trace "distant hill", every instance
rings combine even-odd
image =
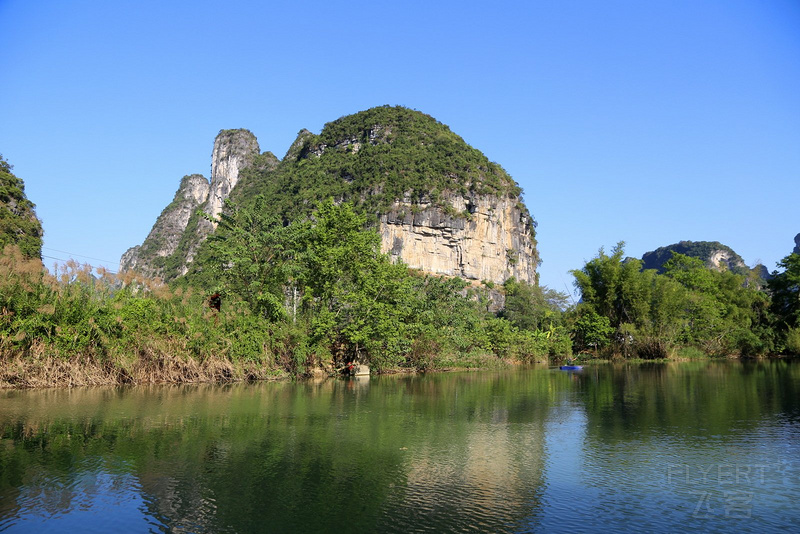
[[[642,257],[643,269],[657,269],[660,273],[664,271],[663,266],[672,256],[672,252],[674,252],[703,260],[709,268],[719,270],[723,267],[738,274],[748,275],[750,271],[741,257],[729,247],[717,241],[681,241],[677,243],[668,245],[646,253]]]
[[[15,244],[19,246],[23,254],[30,258],[41,258],[42,237],[43,233],[41,223],[35,213],[35,205],[26,196],[24,190],[24,181],[12,173],[12,167],[0,154],[0,252],[8,244]]]

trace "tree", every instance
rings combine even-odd
[[[505,305],[500,315],[508,320],[520,329],[533,331],[538,330],[546,330],[559,324],[562,312],[567,306],[567,295],[544,286],[532,285],[525,282],[520,282],[511,277],[504,284],[506,294]]]
[[[613,330],[616,350],[626,355],[633,351],[644,357],[665,357],[668,349],[677,342],[683,318],[685,291],[677,282],[650,269],[641,271],[642,261],[634,259],[624,259],[624,242],[619,242],[608,257],[601,247],[597,257],[587,262],[583,269],[572,271],[582,295],[582,304],[608,320]]]
[[[573,327],[575,347],[579,350],[584,350],[588,349],[595,350],[602,348],[607,345],[614,330],[607,317],[599,315],[590,306],[579,306],[577,312],[577,316]]]
[[[614,248],[610,256],[606,255],[602,247],[598,252],[598,256],[586,263],[583,269],[570,271],[576,279],[575,285],[581,292],[583,302],[591,306],[599,314],[608,318],[612,327],[616,328],[625,323],[641,325],[645,321],[649,311],[650,289],[645,278],[641,274],[641,261],[634,259],[624,259],[624,242],[619,242]]]
[[[788,327],[795,327],[800,325],[800,254],[792,253],[781,260],[777,265],[785,270],[780,273],[775,273],[772,279],[767,283],[772,296],[772,308],[778,319]]]
[[[208,239],[212,262],[211,267],[219,276],[218,283],[223,285],[225,293],[237,295],[247,302],[254,312],[272,321],[286,318],[288,314],[285,305],[285,288],[293,271],[294,245],[298,235],[297,227],[284,227],[272,213],[263,196],[258,196],[250,206],[242,207],[226,201],[226,211],[217,219],[211,219],[218,223],[217,231]]]
[[[792,253],[781,260],[777,266],[785,270],[780,273],[774,273],[773,277],[767,284],[772,297],[771,309],[777,319],[777,328],[785,339],[786,348],[792,353],[800,354],[800,254]]]
[[[350,203],[336,205],[331,198],[319,204],[302,238],[301,263],[302,267],[303,307],[310,320],[312,338],[316,342],[343,343],[351,358],[366,358],[381,366],[398,358],[410,340],[406,337],[407,323],[411,308],[411,285],[406,266],[402,264],[393,264],[387,255],[380,253],[380,237],[375,231],[363,229],[367,218],[356,213]]]

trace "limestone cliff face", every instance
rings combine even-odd
[[[192,216],[198,208],[207,202],[210,189],[209,181],[203,175],[195,174],[183,178],[173,200],[161,213],[142,245],[133,247],[124,253],[121,259],[120,270],[136,270],[148,276],[157,276],[161,274],[155,263],[157,258],[165,258],[175,253],[181,239]]]
[[[380,217],[380,231],[382,239],[382,251],[400,259],[410,267],[434,274],[460,277],[473,280],[486,280],[500,284],[512,276],[522,281],[535,284],[538,258],[532,233],[532,221],[520,207],[519,200],[493,196],[463,196],[454,193],[446,198],[456,215],[448,215],[438,207],[423,203],[412,204],[408,199],[394,203],[390,211]]]
[[[202,211],[216,219],[222,212],[225,200],[229,197],[231,192],[238,183],[241,171],[252,165],[254,159],[259,153],[259,147],[256,137],[249,131],[245,129],[223,130],[216,137],[212,154],[211,179],[209,194]],[[204,218],[198,221],[195,235],[187,236],[187,250],[179,274],[184,275],[188,270],[188,264],[192,262],[199,247],[202,243],[215,229],[216,225]]]
[[[259,152],[259,146],[255,136],[247,130],[222,130],[216,137],[212,153],[211,180],[197,174],[184,177],[172,202],[161,214],[142,245],[133,247],[124,253],[120,262],[120,270],[135,270],[147,276],[172,277],[185,274],[199,246],[214,229],[213,224],[201,216],[200,211],[216,217],[221,213],[224,202],[238,182],[241,171],[251,165]]]
[[[723,264],[727,270],[747,269],[747,267],[739,255],[731,251],[718,249],[711,252],[705,264],[712,269],[719,270]]]
[[[243,129],[236,130],[223,130],[216,137],[212,154],[212,165],[210,191],[204,211],[213,217],[217,218],[222,211],[224,202],[238,182],[240,173],[245,168],[251,165],[254,159],[259,153],[259,146],[256,138],[250,131]]]

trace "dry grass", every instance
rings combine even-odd
[[[285,373],[251,362],[234,363],[226,359],[210,357],[201,361],[190,356],[170,354],[150,347],[143,347],[134,355],[113,363],[109,360],[102,361],[92,355],[83,355],[65,359],[49,354],[46,345],[36,342],[28,351],[11,354],[7,352],[0,357],[0,388],[34,388],[121,385],[202,383],[225,383],[243,381],[272,380],[285,377]]]

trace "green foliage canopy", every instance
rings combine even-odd
[[[700,346],[706,353],[721,354],[736,352],[746,355],[763,354],[773,349],[768,296],[745,283],[745,277],[734,272],[709,269],[702,260],[673,252],[672,258],[664,263],[664,275],[652,269],[641,270],[640,260],[623,259],[624,243],[619,243],[609,256],[602,250],[580,270],[572,271],[583,298],[583,306],[606,318],[614,331],[614,350],[626,354],[635,353],[644,357],[663,357],[679,346]]]

